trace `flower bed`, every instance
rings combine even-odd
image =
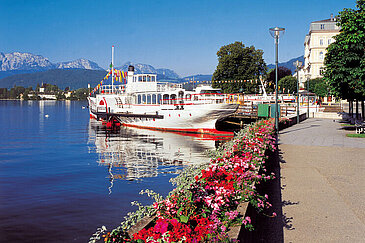
[[[227,231],[235,225],[244,225],[247,229],[252,230],[251,219],[239,214],[237,210],[237,205],[243,202],[249,202],[259,211],[271,206],[266,195],[258,195],[255,185],[264,180],[272,179],[274,175],[266,175],[264,165],[266,157],[265,151],[275,149],[274,140],[274,123],[271,119],[258,121],[240,132],[230,141],[211,153],[212,158],[209,164],[188,168],[176,178],[171,181],[177,186],[164,200],[155,193],[148,191],[144,192],[154,197],[156,202],[151,206],[144,207],[138,204],[139,208],[136,213],[130,213],[124,222],[121,226],[104,236],[104,242],[230,242]],[[146,215],[156,214],[152,225],[130,235],[127,233],[130,227]]]

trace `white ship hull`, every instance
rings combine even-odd
[[[134,75],[134,69],[131,65],[127,75],[127,83],[120,85],[98,85],[98,89],[96,93],[88,97],[90,113],[90,117],[106,123],[107,127],[119,126],[120,125],[159,130],[194,133],[223,134],[231,135],[231,132],[224,132],[216,130],[216,122],[221,118],[226,117],[235,112],[238,108],[238,104],[232,104],[228,103],[228,98],[225,94],[221,94],[219,90],[208,86],[197,87],[194,91],[189,91],[182,88],[177,84],[162,83],[158,83],[155,74],[138,74]]]
[[[239,105],[235,104],[229,104],[225,103],[215,104],[198,104],[180,105],[178,110],[176,105],[125,105],[121,108],[112,103],[114,98],[110,97],[103,97],[107,104],[105,108],[101,107],[94,109],[90,108],[90,114],[92,118],[99,118],[107,116],[100,116],[100,112],[106,109],[109,111],[105,115],[113,116],[113,115],[117,116],[121,124],[125,126],[137,127],[150,129],[182,132],[205,133],[211,133],[218,134],[229,133],[216,130],[216,122],[220,119],[228,116],[236,111]],[[138,117],[129,117],[128,114],[136,114],[141,115]],[[161,117],[159,118],[148,117],[148,115],[154,116],[155,115]],[[96,97],[94,101],[96,104]],[[88,101],[90,105],[92,102]]]

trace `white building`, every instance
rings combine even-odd
[[[319,21],[311,22],[310,27],[309,34],[306,35],[304,45],[305,49],[304,60],[305,61],[302,74],[305,77],[300,80],[312,79],[320,77],[323,77],[324,58],[327,52],[326,48],[334,41],[333,37],[339,33],[340,29],[336,24],[336,17],[335,19],[331,13],[331,18]],[[302,88],[305,84],[301,83]]]

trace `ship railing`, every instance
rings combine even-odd
[[[125,91],[126,85],[102,85],[101,87],[100,85],[99,93],[104,94],[121,94],[125,93]]]
[[[182,87],[180,86],[182,85],[177,84],[165,83],[157,83],[157,91],[160,92],[174,91]]]
[[[178,105],[189,104],[214,104],[227,103],[227,96],[223,94],[195,94],[187,98],[178,98],[166,99],[162,99],[162,104],[174,104]]]

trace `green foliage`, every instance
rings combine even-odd
[[[6,88],[0,88],[0,99],[19,99],[21,98],[21,94],[23,94],[23,99],[26,100],[38,100],[40,99],[40,95],[39,90],[40,86],[37,86],[36,91],[33,91],[32,87],[25,88],[21,86],[15,86],[9,90]],[[56,85],[48,84],[44,84],[45,89],[45,93],[47,94],[51,94],[55,95],[57,100],[65,100],[66,98],[64,92],[65,91],[60,90]],[[87,97],[90,91],[86,88],[81,88],[76,90],[72,93],[72,94],[70,98],[72,100],[86,100]]]
[[[285,76],[279,80],[278,85],[280,87],[280,91],[283,93],[296,93],[297,91],[297,79],[295,77],[291,76]]]
[[[0,99],[6,99],[8,96],[8,89],[6,88],[0,88]]]
[[[86,100],[87,96],[88,96],[89,92],[88,88],[81,88],[79,89],[78,89],[73,92],[72,93],[70,99],[73,100]]]
[[[365,134],[346,134],[347,137],[364,138],[365,138]]]
[[[338,24],[341,28],[340,33],[333,38],[337,41],[329,45],[325,60],[325,68],[324,79],[330,86],[332,94],[340,98],[354,100],[352,99],[365,100],[365,0],[357,0],[357,9],[345,9],[341,11],[338,17]]]
[[[276,73],[275,67],[274,69],[270,69],[267,75],[267,80],[268,84],[266,88],[266,92],[268,93],[272,93],[275,91]],[[287,76],[291,76],[292,74],[291,70],[285,67],[279,66],[278,69],[278,82],[283,78]]]
[[[325,97],[329,95],[329,87],[325,82],[321,82],[316,84],[315,83],[314,92],[315,94],[320,97]]]
[[[266,75],[266,65],[263,58],[263,51],[259,49],[256,50],[253,46],[247,47],[241,42],[237,42],[223,46],[220,49],[217,53],[218,59],[218,65],[213,75],[212,80],[222,81],[223,80],[252,80],[259,79],[259,75]],[[245,82],[243,83],[234,82],[230,83],[214,83],[213,86],[221,88],[226,93],[237,93],[241,91],[248,93],[253,93],[259,90],[259,83],[253,82]]]
[[[304,85],[307,90],[308,84],[309,81],[309,92],[315,93],[317,96],[322,97],[328,96],[329,94],[330,87],[323,78],[318,78],[314,79],[311,79],[305,82]]]

